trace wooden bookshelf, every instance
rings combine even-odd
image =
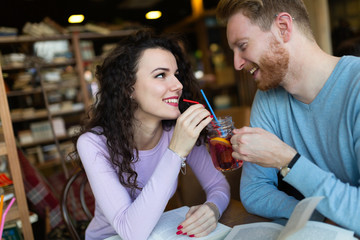
[[[3,62],[2,71],[6,81],[7,93],[6,93],[9,105],[14,132],[20,143],[19,147],[25,150],[37,146],[41,147],[48,144],[55,143],[60,154],[61,161],[54,161],[48,164],[42,163],[39,159],[35,159],[34,163],[38,169],[46,169],[61,163],[64,169],[65,176],[68,177],[68,171],[65,162],[66,154],[60,150],[61,143],[68,140],[70,136],[56,137],[51,123],[51,129],[54,137],[49,141],[30,141],[25,143],[20,141],[20,133],[26,137],[26,131],[31,131],[31,124],[46,121],[52,123],[53,118],[63,118],[66,130],[71,130],[77,127],[87,110],[94,100],[93,95],[91,95],[92,87],[89,79],[86,80],[84,75],[91,71],[92,81],[95,82],[94,71],[94,66],[103,60],[101,47],[107,44],[116,44],[120,38],[138,31],[138,29],[119,30],[113,31],[106,34],[102,34],[90,32],[81,32],[75,31],[64,34],[59,34],[37,37],[24,35],[3,37],[0,38],[0,48],[3,54]],[[48,59],[36,53],[34,46],[40,42],[53,41],[58,41],[58,39],[68,43],[68,52],[58,58]],[[84,57],[84,49],[82,45],[82,41],[93,42],[94,56]],[[24,55],[25,60],[13,61],[8,61],[4,56],[11,54],[11,53]],[[29,83],[13,87],[17,80],[17,74],[22,74]],[[66,73],[56,80],[46,79],[46,72],[53,72],[55,77],[57,72]],[[72,89],[76,90],[76,98],[65,98],[64,92],[68,89]],[[73,106],[69,105],[72,100]]]
[[[2,75],[1,66],[0,67],[0,112],[1,122],[3,130],[4,139],[5,141],[0,143],[0,153],[7,156],[9,167],[10,165],[10,172],[14,187],[14,190],[16,198],[16,203],[18,207],[18,211],[16,211],[22,223],[22,230],[25,240],[33,240],[34,238],[32,229],[29,218],[29,212],[26,197],[23,181],[20,163],[19,161],[15,139],[11,120],[7,98],[5,88],[4,80]]]

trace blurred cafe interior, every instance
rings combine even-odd
[[[249,125],[250,111],[256,87],[248,73],[234,70],[232,52],[227,45],[226,28],[217,21],[214,11],[219,0],[48,0],[12,0],[1,2],[0,27],[0,63],[2,75],[1,80],[5,90],[8,107],[4,109],[8,114],[12,129],[10,138],[16,143],[15,151],[19,151],[19,164],[12,166],[4,156],[0,157],[0,173],[12,179],[14,183],[3,183],[2,188],[21,196],[28,205],[26,214],[33,216],[30,220],[31,229],[36,239],[55,239],[54,236],[65,229],[60,215],[61,195],[66,182],[74,172],[74,166],[66,155],[73,150],[72,137],[79,127],[80,122],[89,106],[93,103],[97,87],[97,82],[94,72],[95,68],[120,38],[140,29],[150,28],[160,33],[175,32],[185,37],[184,45],[191,62],[196,79],[204,90],[217,116],[232,116],[236,128]],[[312,28],[319,46],[326,52],[337,56],[350,55],[360,55],[360,0],[304,0],[309,12]],[[178,191],[169,204],[168,209],[184,205],[190,206],[204,202],[204,192],[189,168],[186,176],[179,176]],[[231,186],[231,198],[239,200],[239,186],[241,170],[224,173]],[[4,141],[9,135],[2,118],[0,133],[0,143]],[[40,187],[45,195],[35,198],[31,196],[31,192]],[[95,203],[91,198],[91,191],[87,185],[85,195],[90,205]],[[19,214],[15,216],[4,225],[18,221]],[[75,203],[71,211],[76,212],[80,207]],[[55,215],[59,220],[50,221],[50,217]],[[150,13],[158,13],[157,17],[152,18]],[[84,215],[79,213],[78,219]]]

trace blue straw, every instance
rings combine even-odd
[[[215,121],[219,124],[219,122],[210,104],[206,96],[205,95],[204,91],[201,89],[200,90],[201,92],[209,108],[209,109],[214,117]]]
[[[203,90],[201,88],[200,90],[211,112],[214,117],[215,120],[219,126],[221,125],[220,124],[210,104]],[[225,132],[220,128],[220,130],[223,136],[224,134],[225,136]]]

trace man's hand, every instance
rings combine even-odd
[[[282,141],[275,135],[271,133],[260,128],[244,127],[240,129],[236,129],[233,131],[234,135],[231,139],[232,146],[234,151],[232,155],[234,158],[257,164],[264,167],[272,167],[280,169],[282,167],[287,166],[296,153],[295,149],[294,149]]]

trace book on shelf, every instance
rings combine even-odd
[[[297,204],[290,218],[285,226],[272,222],[262,222],[238,225],[231,228],[223,224],[219,223],[214,231],[205,237],[197,238],[195,239],[208,240],[261,240],[265,239],[270,240],[340,240],[352,240],[356,239],[353,231],[347,230],[337,226],[321,222],[309,221],[309,220],[317,205],[324,197],[311,197],[304,199]],[[185,216],[189,208],[187,206],[164,212],[148,239],[149,240],[172,240],[189,239],[189,237],[185,235],[176,235],[177,227],[185,218]],[[121,240],[120,236],[114,236],[104,239],[106,240]]]
[[[2,235],[2,240],[23,240],[23,238],[20,230],[16,224],[11,224],[4,226],[4,227]]]
[[[21,229],[22,225],[20,218],[20,211],[22,210],[22,206],[19,207],[17,201],[15,200],[7,213],[4,224],[4,228],[10,226],[14,224],[16,224],[19,229]],[[5,187],[0,188],[0,193],[1,191],[3,195],[4,193],[4,204],[3,213],[8,205],[15,196],[15,190],[14,185],[10,185]],[[29,219],[30,223],[33,223],[38,221],[38,215],[35,213],[30,211],[29,214]]]
[[[30,124],[30,128],[32,133],[33,138],[35,141],[39,141],[52,140],[53,138],[53,134],[51,128],[50,122],[48,121],[42,121],[38,122],[34,122]]]
[[[3,229],[2,239],[0,240],[23,240],[23,237],[21,233],[22,225],[22,223],[18,215],[10,221],[6,217],[6,222]],[[31,224],[37,222],[38,220],[38,215],[30,211],[29,220]]]
[[[0,174],[0,187],[5,187],[13,184],[13,182],[9,177],[7,173],[3,172],[1,173]]]

